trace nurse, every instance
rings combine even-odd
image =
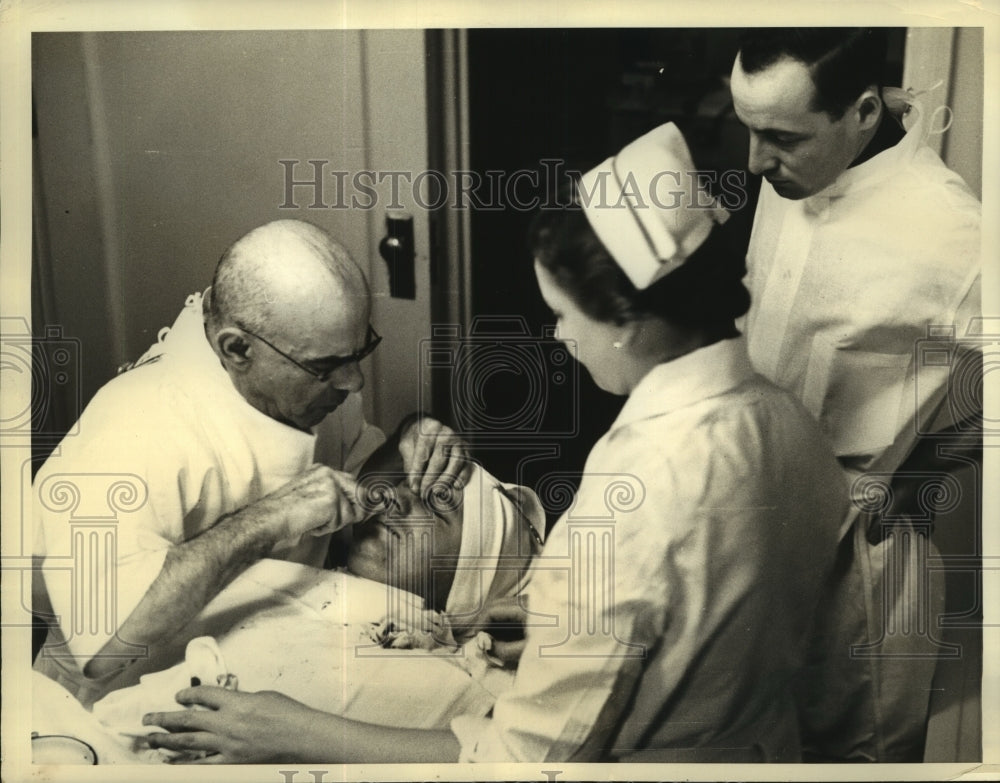
[[[557,320],[557,332],[603,389],[629,397],[618,418],[590,453],[576,500],[555,526],[533,566],[527,591],[526,641],[512,688],[498,699],[491,718],[457,716],[448,731],[393,729],[328,716],[273,693],[240,694],[203,686],[179,692],[178,702],[210,708],[147,715],[146,722],[169,730],[151,739],[165,748],[210,750],[209,763],[288,761],[344,762],[551,761],[796,761],[801,753],[790,685],[801,663],[802,643],[831,560],[846,501],[842,475],[818,428],[794,398],[753,372],[734,322],[749,306],[740,256],[721,224],[727,217],[688,174],[695,171],[682,135],[669,123],[643,136],[581,178],[576,205],[540,214],[530,232],[538,285]],[[574,557],[593,537],[597,519],[601,536],[592,557]]]

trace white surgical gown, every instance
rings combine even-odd
[[[107,383],[87,406],[74,432],[66,436],[33,481],[37,555],[45,555],[43,572],[49,600],[58,618],[35,664],[87,703],[107,690],[136,680],[139,673],[158,667],[146,650],[135,650],[140,662],[127,671],[127,680],[87,681],[80,673],[83,664],[99,651],[138,603],[160,571],[169,548],[211,527],[217,519],[269,494],[310,465],[320,451],[335,469],[356,470],[384,439],[380,431],[364,422],[359,395],[352,395],[311,435],[281,423],[253,408],[236,390],[204,335],[200,294],[191,296],[171,329],[137,366]],[[330,537],[305,537],[298,541],[280,542],[270,556],[321,566]]]
[[[811,750],[821,758],[887,761],[919,761],[935,662],[937,618],[943,609],[943,594],[930,583],[937,556],[926,524],[883,519],[881,503],[896,472],[921,435],[974,414],[978,392],[969,383],[977,374],[959,360],[954,346],[962,345],[978,358],[982,331],[980,316],[980,204],[958,174],[951,172],[925,143],[930,118],[916,102],[905,119],[909,129],[900,143],[851,168],[820,193],[798,201],[782,199],[766,181],[762,187],[748,254],[748,285],[753,299],[745,327],[754,369],[799,397],[825,430],[851,484],[852,508],[842,527],[852,538],[843,542],[841,577],[828,597],[812,658],[816,669],[805,714]],[[892,534],[869,544],[868,528],[879,534],[883,521],[892,523]]]

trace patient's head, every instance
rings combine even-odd
[[[348,549],[346,565],[351,573],[388,584],[421,596],[431,608],[443,610],[453,583],[462,541],[463,516],[461,490],[433,486],[424,498],[408,488],[398,437],[392,439],[368,460],[359,474],[364,502],[374,508],[388,505],[368,520],[352,527],[346,544]],[[413,427],[402,438],[411,437],[417,428]]]

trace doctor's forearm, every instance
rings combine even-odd
[[[280,538],[280,528],[274,524],[273,510],[255,505],[221,518],[216,524],[196,537],[170,548],[160,572],[134,610],[121,625],[115,638],[111,639],[83,668],[88,677],[99,677],[119,667],[123,654],[136,645],[152,645],[177,632],[185,625],[224,587],[241,572],[271,551]]]

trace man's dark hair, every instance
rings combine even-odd
[[[866,89],[872,86],[881,87],[888,45],[887,29],[883,28],[751,28],[742,33],[739,42],[739,60],[744,73],[753,74],[762,71],[786,56],[809,66],[816,93],[811,110],[825,112],[833,119],[839,119],[854,100]]]

